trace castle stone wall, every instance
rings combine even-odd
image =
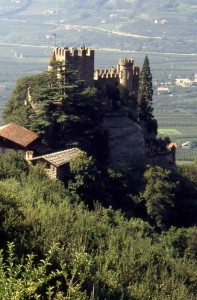
[[[78,79],[83,80],[86,86],[101,88],[107,85],[110,86],[114,86],[121,85],[126,88],[137,96],[139,79],[139,67],[134,66],[134,60],[125,58],[118,61],[117,69],[112,68],[108,70],[94,70],[94,50],[84,47],[79,48],[81,49],[64,47],[65,48],[55,47],[51,58],[49,62],[49,69],[51,69],[50,61],[61,61],[66,63],[68,69],[76,71]]]
[[[94,72],[94,86],[99,89],[100,89],[105,86],[111,86],[115,87],[118,86],[119,82],[119,74],[118,74],[116,69],[112,69],[100,70],[96,69]]]
[[[143,132],[140,126],[136,123],[129,119],[127,115],[113,114],[109,114],[104,116],[103,121],[103,127],[107,130],[108,134],[109,152],[109,163],[113,164],[120,163],[124,163],[131,161],[135,156],[135,159],[140,157],[145,158],[145,144],[144,139]]]
[[[120,85],[126,88],[130,91],[134,90],[133,89],[133,65],[134,61],[130,59],[120,59],[117,67],[119,75],[119,81]]]
[[[94,84],[93,76],[94,72],[94,50],[90,49],[91,48],[82,47],[78,50],[77,48],[67,48],[69,47],[62,48],[56,47],[51,58],[53,60],[59,61],[61,62],[65,62],[68,69],[76,71],[77,76],[79,80],[83,80],[86,86],[88,86],[92,87]]]

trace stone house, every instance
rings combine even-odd
[[[187,78],[177,78],[175,84],[178,86],[184,87],[188,87],[192,86],[193,81]]]
[[[33,152],[31,151],[27,152],[26,158],[29,163],[33,166],[34,166],[38,163],[43,164],[46,172],[51,179],[56,179],[54,180],[60,179],[60,180],[64,178],[66,173],[69,171],[69,164],[71,160],[77,156],[80,152],[81,151],[77,148],[73,148],[69,149],[44,155],[35,157],[33,157]]]
[[[159,94],[163,95],[166,95],[171,93],[170,89],[167,87],[166,87],[160,86],[162,87],[158,87],[156,90],[157,95],[161,95]]]
[[[19,152],[25,155],[26,151],[30,151],[28,150],[34,151],[34,153],[38,155],[42,154],[46,152],[46,148],[41,142],[39,137],[36,133],[21,126],[13,123],[11,123],[0,127],[0,155],[2,155],[6,153],[16,151],[14,152]]]
[[[190,149],[191,147],[190,143],[191,142],[187,141],[181,145],[181,148],[184,149]]]

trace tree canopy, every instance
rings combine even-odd
[[[14,122],[35,131],[42,139],[44,143],[52,149],[57,150],[77,146],[84,150],[92,152],[96,152],[94,145],[97,134],[99,137],[99,126],[101,119],[101,114],[99,108],[99,103],[96,89],[92,88],[86,88],[82,81],[77,80],[76,75],[73,71],[68,71],[63,63],[56,63],[52,71],[45,72],[39,75],[27,76],[18,80],[11,97],[7,103],[3,114],[4,122]],[[28,89],[31,90],[31,99],[33,106],[28,100]]]
[[[28,108],[29,107],[25,106],[25,101],[27,101],[27,92],[29,87],[34,87],[34,89],[36,89],[43,85],[46,85],[48,81],[48,76],[47,78],[46,73],[41,73],[43,74],[30,75],[22,77],[17,80],[16,85],[9,99],[6,103],[3,112],[2,116],[5,123],[16,123],[22,126],[27,126],[27,122]]]
[[[147,182],[143,196],[145,199],[147,212],[150,217],[155,220],[155,224],[159,227],[164,227],[168,224],[168,220],[172,214],[170,212],[172,207],[174,207],[174,202],[175,196],[174,192],[177,184],[171,180],[170,176],[171,174],[170,170],[163,170],[160,166],[153,167],[149,166],[149,167],[144,174],[144,176]]]
[[[49,77],[49,81],[48,85],[37,89],[34,91],[32,97],[37,104],[35,109],[31,113],[29,120],[29,127],[40,135],[45,143],[52,149],[61,149],[75,146],[79,146],[81,149],[90,150],[100,119],[96,90],[92,88],[86,88],[82,81],[77,81],[74,71],[68,71],[63,64],[58,64],[53,70],[48,73]]]
[[[58,182],[52,181],[43,174],[42,168],[32,169],[19,180],[12,177],[0,181],[0,206],[1,210],[0,218],[1,228],[0,235],[1,241],[0,262],[0,290],[3,300],[9,296],[19,300],[23,297],[50,299],[82,299],[87,300],[91,298],[100,299],[133,299],[137,300],[158,299],[196,299],[197,293],[196,278],[197,232],[196,227],[184,228],[173,227],[168,230],[161,228],[161,233],[156,231],[154,226],[141,218],[136,218],[135,213],[128,218],[119,210],[115,210],[110,207],[106,208],[97,203],[91,210],[86,207],[86,193],[91,189],[92,199],[97,199],[96,188],[93,194],[96,177],[95,173],[100,176],[94,166],[92,158],[83,154],[72,164],[73,180],[73,193],[84,199],[85,205],[81,202],[75,204],[64,187]],[[159,168],[149,168],[145,176],[148,185],[144,189],[147,201],[153,201],[158,207],[148,211],[156,221],[156,215],[163,216],[168,210],[166,204],[171,206],[172,201],[175,186],[170,183],[170,173]],[[167,193],[164,188],[168,182]],[[108,187],[108,192],[115,186]],[[169,191],[173,192],[172,198]],[[166,218],[162,219],[163,225]],[[150,204],[146,204],[148,210]],[[121,174],[119,169],[119,179]]]

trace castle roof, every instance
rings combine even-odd
[[[0,138],[2,138],[15,143],[23,147],[26,147],[39,138],[37,134],[36,133],[21,126],[13,123],[11,123],[0,127]]]
[[[167,149],[169,149],[169,150],[173,148],[177,148],[177,146],[176,142],[171,142],[167,145]]]

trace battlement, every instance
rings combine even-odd
[[[77,47],[72,48],[64,47],[65,48],[55,47],[54,51],[55,57],[56,60],[65,61],[69,61],[70,58],[78,57],[82,58],[83,57],[90,57],[94,59],[94,50],[90,49],[91,48],[82,47],[79,49],[75,48]]]
[[[94,50],[90,48],[82,47],[81,47],[79,51],[79,56],[87,56],[94,57]]]
[[[120,59],[119,60],[119,65],[123,66],[132,67],[134,63],[134,61],[135,60],[126,58],[122,58]]]
[[[101,70],[97,69],[94,71],[94,80],[98,80],[102,78],[119,78],[119,74],[117,73],[117,69],[112,68],[110,69]]]
[[[133,68],[133,75],[138,76],[139,76],[140,70],[139,66],[136,66],[136,64]]]
[[[126,88],[131,92],[133,92],[137,95],[139,76],[139,67],[134,65],[134,60],[131,58],[122,58],[118,60],[117,68],[111,67],[110,69],[100,70],[98,69],[94,70],[94,50],[84,46],[78,49],[77,47],[72,48],[66,47],[55,47],[52,55],[49,61],[49,70],[53,69],[53,62],[56,61],[65,62],[68,69],[76,71],[77,76],[79,80],[83,80],[85,85],[91,87],[96,86],[97,88],[101,88],[107,85],[116,86],[120,85]]]
[[[53,64],[56,60],[57,61],[65,63],[67,68],[71,70],[76,71],[78,79],[84,81],[85,86],[93,86],[94,82],[93,83],[94,65],[94,50],[90,49],[91,48],[82,47],[79,49],[75,48],[77,47],[72,48],[66,47],[55,47],[52,55],[49,61],[48,70],[52,70],[53,68]]]

